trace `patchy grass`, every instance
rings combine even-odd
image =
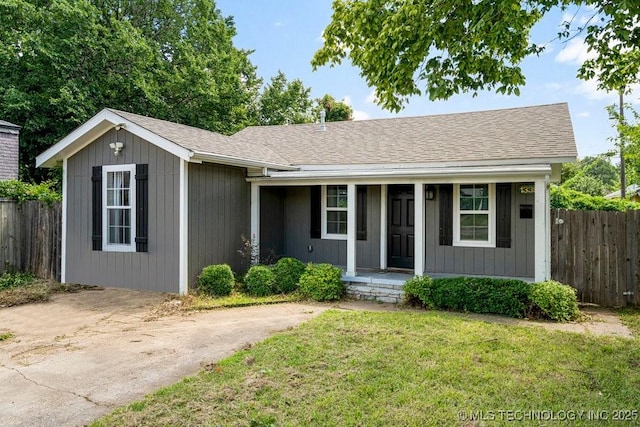
[[[636,307],[634,308],[630,307],[618,310],[618,313],[622,321],[631,331],[635,338],[640,338],[640,307]]]
[[[319,317],[291,330],[272,337],[172,386],[160,390],[95,422],[94,426],[185,425],[333,425],[337,426],[376,425],[436,426],[445,425],[484,425],[483,417],[493,425],[514,425],[508,414],[516,417],[535,416],[543,411],[566,414],[559,411],[585,411],[580,418],[556,422],[552,425],[593,425],[587,414],[608,414],[608,422],[615,425],[613,411],[640,409],[640,346],[637,340],[606,338],[487,323],[439,313],[327,311]]]
[[[15,335],[11,332],[0,332],[0,342],[8,340],[15,337]]]
[[[20,281],[17,285],[0,287],[0,308],[8,307],[32,303],[39,303],[48,301],[51,295],[58,293],[71,292],[77,292],[84,289],[94,289],[100,287],[68,284],[61,284],[57,282],[35,278],[32,275],[30,281]]]
[[[163,316],[175,314],[181,312],[189,312],[258,305],[272,304],[301,301],[301,296],[297,293],[274,295],[259,297],[248,295],[238,292],[233,292],[230,296],[214,297],[199,293],[195,293],[184,296],[175,296],[153,308],[149,320],[153,320]]]

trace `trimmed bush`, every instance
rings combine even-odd
[[[234,275],[229,265],[225,264],[221,264],[217,265],[210,265],[204,268],[201,273],[198,280],[198,289],[205,294],[213,296],[226,296],[230,294],[234,284]]]
[[[255,296],[266,296],[274,294],[277,290],[275,284],[275,276],[273,272],[269,267],[261,265],[255,265],[250,268],[246,274],[244,280],[245,289],[249,293]]]
[[[345,291],[345,286],[341,279],[342,277],[342,270],[330,264],[315,264],[309,263],[306,267],[304,272],[300,278],[299,283],[299,288],[302,295],[317,301],[324,301],[337,300],[341,298]]]
[[[571,287],[552,280],[544,282],[536,283],[532,285],[530,298],[533,305],[541,310],[543,314],[553,320],[560,321],[564,321],[575,320],[579,314],[578,304],[575,290]]]
[[[304,272],[306,267],[304,263],[295,258],[286,257],[280,259],[277,263],[273,265],[272,270],[275,276],[276,286],[281,293],[289,293],[294,291],[298,288],[298,284],[301,276]]]
[[[529,304],[530,284],[519,280],[492,278],[462,277],[427,279],[423,278],[410,279],[405,286],[405,299],[414,300],[419,299],[424,306],[428,308],[480,313],[500,314],[518,318],[525,317]]]
[[[417,276],[406,281],[403,287],[405,304],[413,306],[417,306],[422,305],[429,309],[434,308],[431,299],[431,293],[432,279],[427,276]]]

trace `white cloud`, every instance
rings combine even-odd
[[[360,110],[353,109],[353,120],[355,121],[364,120],[368,120],[371,118],[368,113],[365,112]]]
[[[590,117],[590,113],[586,111],[582,112],[581,112],[577,114],[577,117],[586,118]]]
[[[281,27],[285,25],[281,22],[279,21],[274,23],[274,27]]]
[[[580,95],[584,96],[588,99],[598,101],[606,101],[612,103],[617,103],[619,100],[619,94],[616,92],[607,92],[597,88],[598,82],[594,79],[586,81],[581,81],[576,88],[575,92]],[[631,92],[627,95],[625,95],[625,103],[640,104],[640,84],[631,85]]]
[[[576,37],[568,42],[562,50],[555,57],[556,62],[565,63],[570,63],[580,65],[586,60],[595,58],[596,55],[594,51],[589,52],[583,38]]]
[[[366,97],[365,102],[371,104],[376,104],[377,102],[377,98],[375,92],[375,90],[372,90],[368,96]]]
[[[352,106],[352,101],[350,96],[348,95],[347,95],[343,97],[342,102],[350,106]]]

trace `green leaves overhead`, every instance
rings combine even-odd
[[[565,0],[362,0],[334,0],[332,20],[324,31],[325,44],[316,52],[312,62],[314,68],[327,64],[339,64],[346,58],[359,69],[369,85],[375,87],[379,104],[388,110],[399,111],[410,96],[426,93],[431,100],[449,98],[454,94],[488,89],[504,94],[519,94],[519,89],[526,81],[519,64],[526,56],[539,53],[545,48],[530,42],[531,28],[553,7],[565,7],[571,3],[593,7],[595,20],[585,29],[587,45],[598,55],[596,59],[585,62],[579,72],[581,78],[597,77],[602,88],[612,90],[628,87],[638,76],[640,40],[640,28],[637,24],[640,10],[640,3],[628,1],[580,0],[572,2]],[[558,34],[561,39],[572,36],[566,28]],[[549,34],[549,40],[555,39],[556,34]]]
[[[5,0],[0,3],[0,118],[21,125],[21,177],[28,179],[40,179],[47,171],[35,170],[34,157],[106,106],[226,133],[231,133],[249,124],[249,107],[257,95],[261,83],[248,57],[250,52],[236,49],[231,42],[236,30],[231,19],[222,17],[212,1],[200,0],[119,1],[113,0],[73,1],[61,0],[41,1]]]

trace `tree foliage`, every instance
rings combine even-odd
[[[618,137],[616,144],[618,150],[622,147],[626,168],[626,180],[627,184],[635,183],[640,185],[640,113],[628,105],[625,105],[625,108],[631,116],[621,120],[617,107],[614,105],[607,107],[610,117],[614,122],[616,126]]]
[[[311,88],[305,88],[302,82],[298,79],[289,82],[283,72],[279,71],[264,88],[258,102],[258,122],[262,125],[275,125],[308,123],[313,122],[312,109],[313,102],[310,97]]]
[[[633,202],[628,200],[620,199],[607,199],[601,196],[593,196],[560,186],[553,185],[550,191],[550,206],[554,209],[583,210],[622,211],[631,210],[636,210],[640,209],[640,203]]]
[[[561,185],[564,188],[573,190],[594,196],[603,196],[615,190],[619,184],[619,169],[610,162],[608,153],[596,156],[587,156],[581,159],[576,163],[565,163],[562,168]]]
[[[640,2],[625,0],[491,0],[481,1],[435,0],[412,1],[398,0],[334,0],[332,20],[323,32],[324,45],[316,52],[312,61],[313,68],[328,64],[339,64],[346,58],[359,69],[369,85],[376,88],[376,96],[380,105],[389,110],[398,111],[410,96],[426,93],[431,100],[448,98],[457,93],[489,89],[505,94],[519,94],[519,89],[526,81],[520,65],[525,57],[541,53],[545,47],[531,42],[531,29],[553,7],[566,7],[571,4],[593,7],[593,16],[585,28],[574,29],[568,21],[556,37],[567,40],[575,30],[584,31],[586,44],[597,56],[583,64],[577,75],[585,79],[596,77],[601,88],[612,90],[628,88],[637,78],[640,65],[640,28],[637,24],[640,17]]]
[[[248,124],[250,106],[258,91],[260,82],[248,57],[250,53],[234,47],[232,41],[235,31],[232,20],[221,15],[214,2],[205,0],[133,0],[125,2],[114,0],[51,0],[47,1],[5,0],[0,3],[0,118],[23,126],[20,138],[21,176],[27,179],[40,179],[47,171],[35,171],[34,157],[56,142],[104,107],[122,109],[224,133],[231,133]]]
[[[321,98],[316,99],[316,105],[313,116],[315,117],[319,117],[320,111],[324,110],[326,115],[324,119],[328,122],[341,121],[348,121],[353,120],[353,110],[349,105],[344,102],[335,100],[335,98],[328,94],[326,94]]]

